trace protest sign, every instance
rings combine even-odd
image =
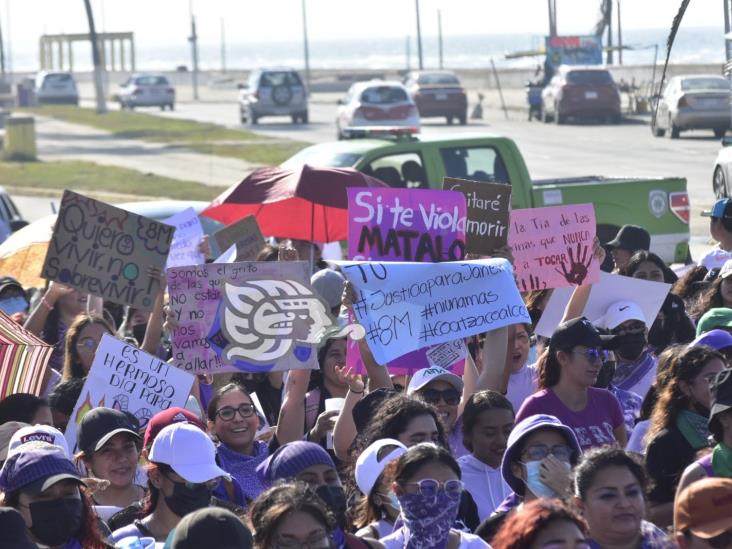
[[[466,252],[488,257],[497,249],[507,245],[509,228],[511,199],[511,186],[506,184],[475,181],[446,177],[443,180],[443,189],[461,192],[466,197],[467,213],[467,220],[465,230],[465,246]]]
[[[163,272],[175,228],[67,190],[63,196],[52,238],[49,243],[42,274],[44,278],[59,282],[116,303],[128,305],[146,311],[152,310],[155,299],[161,290],[159,278],[153,276],[147,271],[151,266]]]
[[[54,348],[15,322],[4,312],[0,311],[0,400],[12,394],[19,393],[27,393],[37,395],[41,395],[44,388],[43,382],[48,362]]]
[[[236,261],[250,261],[255,259],[257,255],[265,246],[265,240],[254,215],[250,215],[240,220],[217,231],[214,236],[220,250],[226,250],[233,245],[236,245],[237,254]]]
[[[594,209],[592,204],[573,204],[575,205],[514,210],[511,214],[509,237],[509,244],[512,248],[517,279],[520,291],[528,291],[562,287],[592,283],[598,280],[600,269],[593,251],[596,228]]]
[[[309,285],[307,262],[250,262],[203,265],[170,269],[168,273],[171,314],[177,324],[173,332],[173,357],[175,366],[193,373],[241,372],[262,372],[318,368],[317,347],[324,337],[343,337],[350,328],[337,328],[328,314],[330,308]]]
[[[514,281],[512,267],[507,260],[498,258],[444,263],[355,262],[342,264],[343,273],[354,286],[357,299],[353,306],[354,313],[366,331],[366,340],[376,361],[382,365],[415,350],[463,338],[512,324],[530,322],[530,318]]]
[[[166,224],[175,227],[175,232],[170,247],[166,268],[188,265],[197,265],[205,262],[205,258],[199,249],[200,243],[204,233],[200,220],[192,207],[187,209],[163,221]]]
[[[645,317],[646,325],[649,329],[656,318],[672,285],[668,284],[601,272],[598,283],[593,284],[588,301],[582,314],[592,322],[601,318],[606,312],[609,306],[619,301],[634,301],[641,309]],[[554,289],[550,298],[545,307],[540,320],[535,327],[535,333],[546,337],[550,337],[560,322],[572,293],[573,288]]]
[[[95,407],[108,407],[131,413],[137,418],[143,430],[147,423],[156,413],[174,406],[184,407],[193,384],[195,377],[135,347],[108,334],[104,334],[96,351],[94,360],[78,400],[70,417],[65,434],[69,448],[76,448],[76,435],[79,425],[85,414]]]

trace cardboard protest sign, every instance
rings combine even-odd
[[[42,272],[44,278],[62,283],[113,302],[132,306],[145,311],[152,309],[156,297],[160,290],[160,280],[148,273],[149,266],[164,270],[175,228],[67,190],[62,199],[53,235],[51,239]]]
[[[12,394],[19,393],[27,393],[41,396],[43,389],[43,380],[50,357],[54,348],[15,322],[4,312],[0,311],[0,400]]]
[[[199,218],[193,208],[187,208],[187,209],[163,221],[165,224],[175,227],[175,232],[170,247],[166,268],[188,265],[194,265],[204,263],[205,259],[199,248],[201,240],[204,236],[204,232]]]
[[[96,351],[94,360],[78,400],[70,417],[65,435],[70,448],[76,448],[76,435],[78,427],[85,414],[95,407],[107,407],[129,412],[137,418],[143,428],[156,413],[174,406],[184,407],[194,381],[193,376],[135,347],[108,334],[104,334]]]
[[[646,325],[649,329],[656,318],[672,285],[668,284],[601,272],[598,282],[592,285],[589,298],[582,314],[592,322],[604,316],[609,306],[618,301],[634,301],[641,309],[645,317]],[[572,293],[573,288],[562,288],[553,290],[552,294],[543,312],[540,320],[535,327],[535,332],[541,336],[550,337],[560,322]]]
[[[221,251],[226,250],[235,244],[237,249],[236,261],[250,261],[255,259],[257,255],[265,246],[265,240],[254,215],[250,215],[218,231],[213,235]]]
[[[255,373],[296,369],[318,369],[317,346],[326,337],[344,337],[353,327],[337,328],[328,314],[329,307],[310,286],[306,262],[249,262],[225,264],[212,264],[168,269],[171,313],[178,326],[172,333],[174,366],[193,373],[239,372],[243,371]]]
[[[443,178],[443,189],[461,192],[466,197],[467,213],[467,220],[465,230],[465,244],[466,252],[484,256],[491,256],[496,249],[506,246],[508,241],[510,209],[511,203],[511,186],[507,184],[475,181],[447,177]]]
[[[520,291],[527,291],[562,287],[592,283],[598,280],[600,270],[598,261],[594,257],[593,249],[596,232],[595,214],[592,204],[573,204],[575,205],[524,209],[512,211],[509,235],[509,244],[512,248],[517,279]]]
[[[530,318],[514,281],[512,267],[506,259],[482,259],[480,260],[440,263],[356,262],[342,264],[343,273],[354,286],[358,298],[353,307],[354,313],[366,331],[366,340],[376,361],[382,365],[415,350],[463,338],[512,324],[530,322]]]

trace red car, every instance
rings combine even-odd
[[[466,125],[467,117],[467,95],[457,76],[451,72],[441,71],[416,71],[408,74],[404,80],[404,84],[415,103],[422,118],[433,117],[445,117],[448,124],[452,124],[454,118],[462,125]]]
[[[599,119],[613,123],[619,123],[621,119],[621,103],[619,90],[608,70],[598,66],[574,66],[562,65],[542,92],[542,108],[543,118],[546,123],[552,119],[558,124],[562,124],[569,118],[592,118]]]

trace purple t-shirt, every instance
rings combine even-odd
[[[526,399],[516,416],[516,423],[531,415],[540,414],[547,414],[555,416],[564,424],[572,428],[583,450],[616,443],[614,432],[616,428],[624,424],[624,417],[618,399],[607,390],[589,387],[588,392],[588,401],[584,410],[576,412],[566,407],[551,389],[545,389],[538,392]]]

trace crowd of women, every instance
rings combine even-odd
[[[728,369],[732,348],[732,261],[718,269],[693,268],[680,281],[654,253],[623,249],[621,237],[610,243],[616,275],[675,284],[656,318],[646,318],[641,305],[626,299],[612,303],[600,319],[582,317],[592,286],[577,286],[551,338],[536,337],[530,324],[499,328],[468,340],[469,352],[459,374],[439,367],[416,364],[412,375],[391,375],[387,366],[378,365],[363,339],[358,345],[366,372],[361,376],[345,366],[346,340],[329,339],[318,349],[318,371],[294,370],[287,373],[198,375],[186,407],[173,407],[155,415],[142,427],[133,415],[112,408],[94,407],[80,421],[74,442],[63,435],[102,336],[110,333],[164,359],[170,358],[169,335],[176,323],[165,315],[165,294],[161,292],[151,313],[119,307],[55,283],[32,296],[13,279],[0,280],[0,308],[55,347],[42,395],[14,394],[0,401],[0,547],[103,548],[376,548],[617,549],[732,546],[732,371]],[[353,304],[355,294],[337,269],[318,260],[312,284],[336,313],[345,314]],[[540,291],[523,295],[534,324],[539,320],[552,292]],[[268,246],[259,258],[277,261],[278,250]],[[328,410],[327,401],[343,399],[339,411]],[[596,243],[595,254],[604,262],[606,252]]]

